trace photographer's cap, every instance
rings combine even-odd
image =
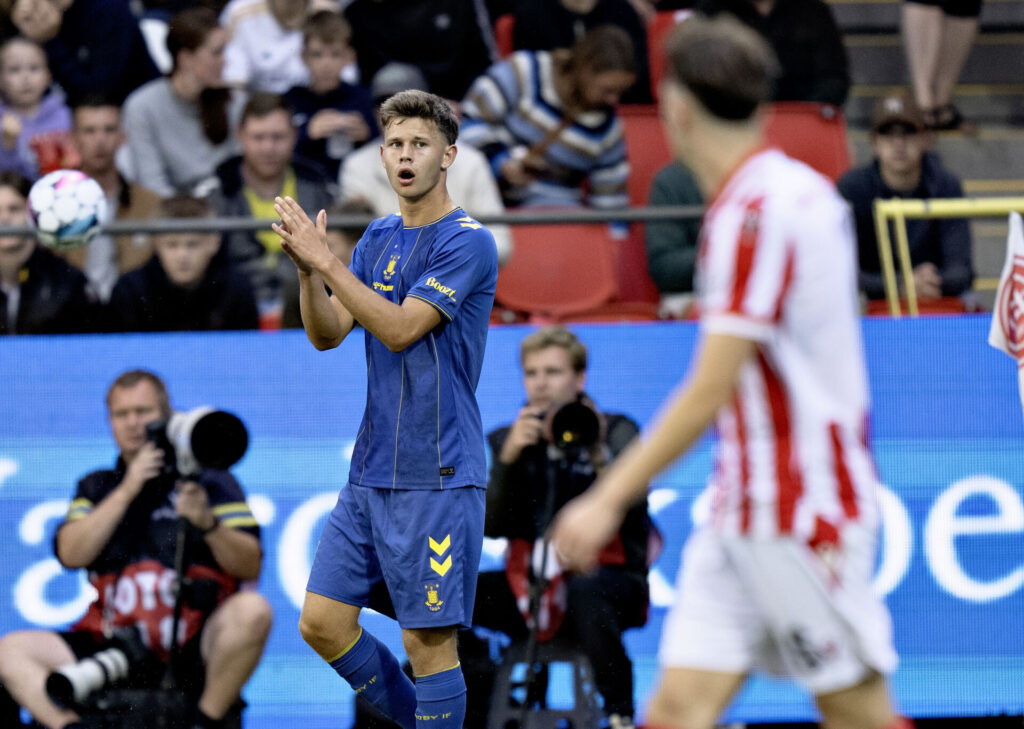
[[[414,90],[429,91],[427,80],[419,68],[411,64],[392,62],[381,67],[373,77],[371,84],[371,93],[373,105],[378,106],[391,96],[401,91],[408,90]]]

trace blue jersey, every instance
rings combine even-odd
[[[436,221],[419,227],[405,227],[399,214],[373,221],[354,250],[350,270],[378,294],[399,305],[410,295],[434,306],[441,314],[441,324],[401,352],[394,353],[367,331],[364,339],[367,364],[367,402],[352,458],[349,481],[362,486],[402,489],[437,489],[486,484],[485,443],[475,391],[479,379],[497,278],[497,256],[493,235],[459,208]]]

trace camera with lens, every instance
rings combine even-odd
[[[543,415],[545,439],[552,445],[562,451],[589,449],[602,439],[603,419],[589,399],[581,395],[575,399],[554,408]]]
[[[115,630],[106,648],[75,663],[64,665],[48,675],[45,686],[48,696],[59,707],[72,709],[84,705],[93,693],[127,678],[133,668],[148,658],[150,652],[143,643],[137,627],[131,626]]]
[[[248,446],[248,435],[245,426],[236,415],[207,406],[187,411],[175,411],[165,420],[154,421],[146,426],[146,437],[165,453],[164,468],[155,479],[171,488],[179,478],[197,476],[202,468],[226,469],[242,458]]]

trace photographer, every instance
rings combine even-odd
[[[52,671],[112,645],[106,638],[134,633],[146,648],[147,659],[129,666],[128,687],[149,689],[161,684],[169,654],[175,599],[175,561],[179,523],[184,530],[188,585],[178,627],[180,647],[175,655],[174,685],[196,709],[190,725],[210,729],[224,726],[224,718],[239,699],[241,689],[256,667],[270,630],[271,610],[263,596],[239,588],[241,582],[257,579],[262,555],[258,528],[239,485],[228,471],[202,469],[194,480],[177,474],[169,455],[150,439],[147,425],[169,418],[172,413],[164,383],[152,373],[136,370],[119,375],[106,394],[109,420],[120,455],[114,469],[94,471],[82,479],[54,541],[57,558],[66,568],[86,568],[99,597],[69,632],[27,631],[12,633],[0,640],[0,679],[13,698],[46,728],[87,727],[72,710],[54,705],[44,687]]]
[[[506,572],[484,572],[480,575],[474,614],[474,624],[506,632],[514,641],[527,637],[528,585],[534,578],[527,569],[531,552],[543,551],[542,538],[553,515],[565,503],[588,488],[599,473],[638,433],[637,425],[625,415],[598,412],[584,392],[587,361],[586,347],[570,332],[561,326],[550,326],[529,335],[521,342],[521,363],[527,400],[514,423],[487,435],[492,452],[492,465],[488,484],[485,535],[510,539]],[[606,546],[599,568],[591,573],[551,575],[537,620],[539,641],[555,637],[581,649],[588,656],[613,729],[632,727],[633,707],[632,665],[621,640],[623,631],[646,621],[648,547],[651,525],[644,502],[631,509],[618,535]],[[568,402],[587,405],[597,427],[596,443],[586,448],[552,448],[551,423]]]

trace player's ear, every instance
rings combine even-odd
[[[457,146],[454,144],[450,144],[447,148],[443,156],[441,164],[441,168],[444,172],[449,168],[456,158],[457,152]]]

